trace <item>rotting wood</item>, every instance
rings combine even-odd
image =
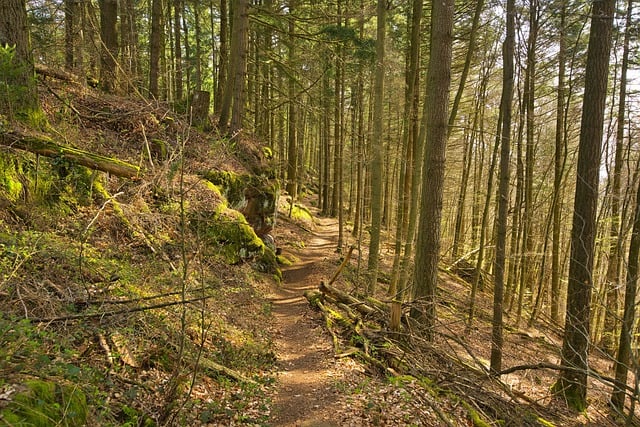
[[[55,142],[46,134],[15,128],[9,131],[0,131],[0,144],[5,146],[30,152],[52,158],[57,158],[92,169],[106,172],[119,177],[133,179],[139,177],[140,173],[140,168],[132,164],[113,158],[103,156],[83,150],[71,147],[61,145]]]

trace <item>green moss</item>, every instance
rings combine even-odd
[[[279,265],[288,266],[294,265],[293,264],[293,262],[286,257],[282,255],[278,255],[277,254],[276,259]]]
[[[262,147],[262,151],[264,156],[267,160],[272,160],[274,155],[272,149],[269,147]]]
[[[479,413],[466,402],[465,401],[461,401],[461,402],[467,411],[475,427],[490,427],[490,424],[485,421],[480,417]]]
[[[26,382],[27,390],[15,395],[9,405],[0,412],[3,418],[9,425],[43,427],[54,425],[70,427],[86,425],[88,410],[85,394],[78,387],[57,384],[39,380],[31,380]]]
[[[219,188],[219,192],[226,198],[230,206],[236,209],[240,209],[245,201],[245,190],[250,185],[254,185],[254,177],[247,175],[241,175],[227,171],[217,171],[213,170],[204,174],[204,178]]]
[[[222,203],[216,207],[215,211],[210,218],[204,218],[200,215],[194,216],[190,222],[197,232],[209,242],[209,251],[222,254],[228,264],[236,264],[246,260],[256,259],[264,264],[264,271],[274,270],[276,263],[275,255],[255,233],[242,214],[237,211],[230,209]]]
[[[586,400],[575,383],[565,382],[560,378],[551,388],[552,393],[565,399],[566,402],[569,407],[578,412],[584,412],[587,407]]]
[[[313,222],[313,216],[308,208],[300,204],[294,204],[291,213],[291,217],[294,219],[306,221]]]
[[[15,201],[19,199],[23,193],[23,184],[18,179],[18,174],[21,173],[22,166],[21,162],[16,158],[16,159],[9,158],[5,153],[0,153],[0,195],[2,195],[11,201]]]

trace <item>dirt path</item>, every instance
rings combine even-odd
[[[276,326],[276,343],[278,362],[278,388],[274,401],[274,410],[270,425],[277,426],[310,426],[321,427],[338,426],[338,421],[334,416],[339,397],[335,385],[336,368],[330,339],[322,327],[321,315],[311,310],[303,294],[305,290],[316,289],[319,283],[327,274],[326,258],[335,252],[337,228],[335,219],[323,219],[316,220],[316,228],[310,240],[305,243],[305,247],[291,252],[298,260],[295,264],[283,271],[283,284],[273,292],[272,300]]]

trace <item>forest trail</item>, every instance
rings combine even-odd
[[[327,427],[339,425],[335,416],[340,395],[335,388],[335,365],[331,342],[323,327],[322,316],[312,310],[303,294],[305,290],[316,289],[322,279],[327,276],[325,259],[336,250],[337,238],[337,224],[334,218],[315,218],[316,226],[311,238],[303,248],[289,250],[296,259],[295,264],[283,270],[283,282],[273,293],[270,299],[272,303],[276,329],[275,341],[277,352],[278,383],[270,425],[276,426],[303,426]]]

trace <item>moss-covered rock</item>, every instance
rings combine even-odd
[[[279,274],[275,253],[265,245],[261,238],[257,236],[255,232],[242,213],[231,209],[221,202],[213,213],[195,213],[190,222],[197,232],[208,244],[208,251],[211,255],[218,254],[222,255],[227,263],[236,264],[245,261],[256,261],[256,267],[261,271]]]
[[[77,387],[38,380],[32,380],[25,382],[26,390],[14,395],[9,405],[0,412],[1,418],[10,426],[22,426],[45,427],[55,425],[69,427],[86,425],[88,410],[85,394]]]
[[[254,175],[243,175],[225,171],[217,171],[213,170],[204,174],[205,179],[219,187],[221,193],[227,200],[230,208],[240,211],[244,216],[257,235],[261,237],[270,232],[274,226],[279,189],[277,183]]]

